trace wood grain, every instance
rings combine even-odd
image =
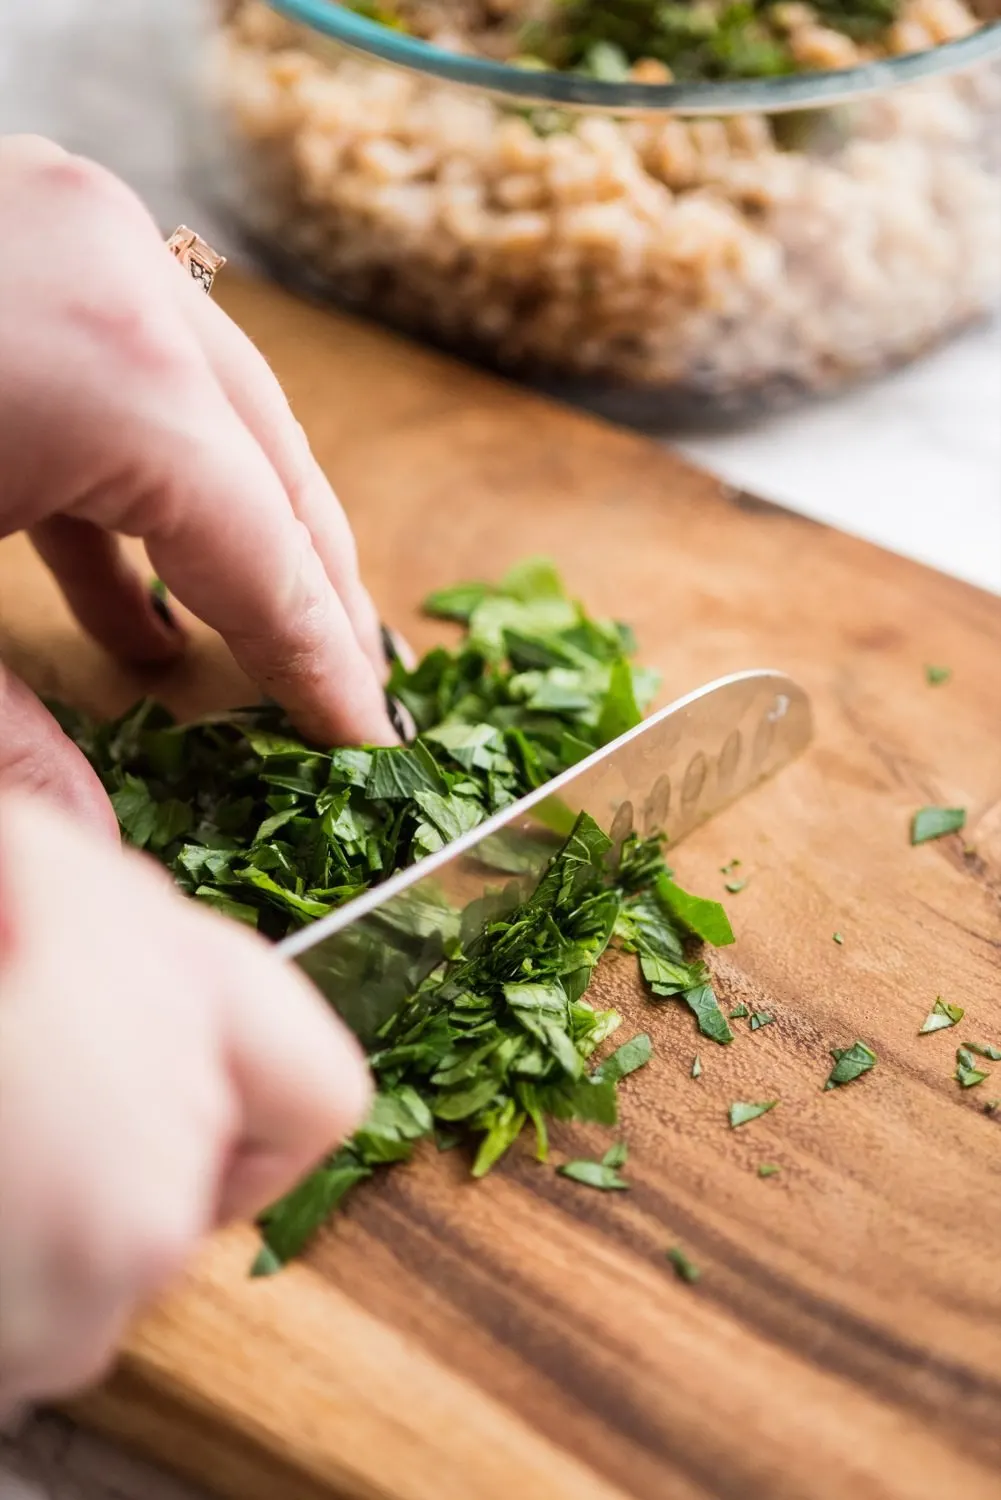
[[[629,619],[669,698],[731,669],[774,665],[800,679],[816,705],[816,745],[800,762],[683,844],[675,862],[687,885],[722,894],[721,864],[738,856],[749,886],[728,900],[739,942],[714,961],[725,999],[774,1011],[777,1022],[722,1049],[696,1037],[687,1014],[642,999],[631,961],[612,956],[599,977],[602,992],[655,1038],[656,1059],[623,1088],[631,1193],[605,1197],[556,1176],[519,1150],[484,1184],[471,1184],[457,1155],[429,1155],[365,1188],[302,1264],[270,1283],[245,1280],[250,1234],[238,1229],[210,1245],[184,1283],[136,1328],[117,1375],[79,1414],[236,1500],[841,1500],[999,1500],[1001,1489],[1001,1118],[982,1111],[1001,1079],[963,1092],[951,1078],[959,1035],[1001,1042],[1001,605],[988,595],[734,492],[649,444],[269,290],[227,276],[223,298],[271,359],[354,521],[368,578],[384,615],[423,648],[444,628],[415,614],[425,591],[464,576],[492,576],[527,552],[549,552],[590,607]],[[36,682],[105,709],[121,707],[141,686],[78,637],[20,541],[0,546],[0,611],[6,648]],[[218,644],[201,635],[191,663],[153,687],[184,712],[248,693]],[[936,801],[969,808],[966,836],[911,849],[907,829],[913,808]],[[876,1048],[879,1066],[855,1086],[824,1094],[829,1049],[859,1037]],[[916,1035],[938,992],[967,1008],[959,1031]],[[725,1124],[730,1101],[777,1097],[781,1107],[734,1133]],[[678,1282],[663,1257],[677,1243],[703,1268],[698,1286]],[[600,1132],[557,1131],[561,1151],[597,1149]],[[948,686],[925,684],[926,660],[953,666]],[[762,1160],[780,1163],[780,1177],[757,1178]]]

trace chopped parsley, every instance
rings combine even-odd
[[[954,1078],[964,1089],[978,1085],[989,1077],[988,1072],[978,1069],[975,1063],[973,1053],[967,1046],[960,1046],[957,1050]]]
[[[729,1019],[740,1019],[748,1017],[750,1013],[746,1005],[740,1004],[729,1012]]]
[[[824,1086],[828,1090],[844,1085],[856,1080],[876,1065],[878,1056],[863,1042],[857,1039],[851,1047],[844,1049],[831,1049],[831,1055],[835,1059],[835,1063]]]
[[[691,1069],[691,1076],[694,1080],[701,1076],[703,1070],[701,1061],[699,1055],[696,1054],[693,1061]]]
[[[736,894],[745,889],[748,883],[748,879],[743,879],[729,880],[725,882],[725,888],[729,893]]]
[[[964,1008],[945,1002],[942,997],[938,995],[932,1010],[927,1016],[920,1030],[919,1035],[929,1033],[954,1026],[964,1017]]]
[[[843,945],[844,942],[844,938],[840,931],[835,931],[833,934],[833,941],[839,945]]]
[[[465,634],[456,648],[431,650],[411,671],[395,660],[387,687],[413,720],[417,737],[400,746],[321,749],[303,743],[274,704],[234,710],[181,726],[149,700],[107,725],[54,705],[60,723],[85,753],[111,796],[126,841],[155,854],[187,895],[277,939],[327,914],[463,834],[636,723],[656,684],[651,674],[632,665],[633,636],[616,622],[592,619],[568,594],[550,562],[530,559],[495,585],[476,582],[438,591],[428,602],[429,613],[461,622]],[[583,814],[546,841],[547,870],[526,900],[465,929],[451,906],[415,909],[395,948],[410,992],[367,1044],[377,1090],[368,1117],[354,1135],[259,1219],[264,1244],[254,1272],[269,1275],[296,1255],[357,1187],[383,1168],[408,1160],[422,1143],[468,1150],[474,1177],[489,1173],[526,1131],[534,1133],[536,1157],[547,1160],[550,1119],[615,1126],[621,1080],[649,1061],[653,1047],[645,1032],[633,1037],[594,1068],[596,1052],[621,1022],[615,1010],[594,1008],[585,996],[596,965],[609,944],[636,954],[651,999],[686,1005],[703,1035],[723,1045],[733,1039],[697,944],[734,941],[723,907],[682,890],[665,865],[660,839],[629,836],[613,861],[611,839]],[[601,1162],[567,1162],[561,1174],[605,1190],[623,1190],[624,1146],[615,1146]],[[501,876],[523,873],[501,834],[482,853]],[[423,948],[430,932],[441,935],[441,962],[418,973],[414,937]]]
[[[728,875],[741,865],[741,860],[736,857],[720,868],[720,873],[724,875]]]
[[[992,1061],[1001,1061],[1001,1048],[991,1045],[966,1041],[963,1045],[968,1052],[973,1053]]]
[[[598,1066],[594,1076],[602,1081],[615,1083],[647,1064],[654,1053],[649,1034],[641,1033],[619,1047]]]
[[[939,685],[947,683],[952,675],[951,667],[927,664],[924,669],[926,682],[930,685]]]
[[[918,810],[913,816],[911,828],[911,845],[917,845],[927,841],[934,840],[960,830],[965,826],[966,809],[928,806]]]
[[[586,1159],[570,1161],[558,1167],[558,1174],[586,1186],[603,1191],[619,1191],[628,1190],[630,1184],[618,1174],[618,1168],[625,1164],[626,1156],[626,1149],[624,1145],[615,1145],[608,1151],[600,1162]]]
[[[762,1102],[736,1102],[731,1104],[729,1111],[729,1123],[731,1128],[736,1128],[756,1119],[775,1108],[780,1101],[776,1099]]]
[[[750,1017],[750,1030],[754,1031],[759,1029],[774,1022],[775,1017],[769,1013],[760,1011],[752,1013]]]
[[[766,1162],[758,1165],[757,1174],[760,1178],[768,1178],[778,1175],[781,1171],[781,1167],[774,1163]]]
[[[695,1263],[691,1261],[681,1248],[673,1245],[666,1253],[666,1257],[673,1267],[678,1278],[690,1284],[696,1283],[701,1278],[701,1270]]]

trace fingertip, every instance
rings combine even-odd
[[[0,663],[0,792],[21,793],[25,799],[39,799],[62,810],[103,838],[118,843],[120,835],[116,818],[103,785],[90,764],[32,692]]]

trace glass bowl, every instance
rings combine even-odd
[[[198,131],[203,182],[268,267],[281,278],[495,368],[548,385],[644,425],[733,416],[809,394],[828,392],[907,360],[1001,305],[1001,23],[975,29],[961,0],[906,0],[912,29],[901,42],[925,47],[861,66],[728,83],[608,83],[570,73],[538,72],[436,47],[325,0],[231,0],[217,8],[203,76],[212,117]]]

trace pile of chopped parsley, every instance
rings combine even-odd
[[[592,618],[569,596],[551,564],[535,559],[512,570],[499,585],[469,584],[434,594],[426,609],[465,627],[458,647],[432,650],[412,671],[395,663],[388,690],[412,715],[418,737],[401,747],[320,750],[302,743],[273,704],[227,712],[179,726],[163,708],[146,700],[116,722],[98,724],[56,705],[60,721],[98,769],[127,841],[161,859],[186,893],[275,939],[314,921],[465,832],[639,722],[657,679],[631,663],[634,641],[625,626]],[[610,942],[637,955],[652,998],[687,1002],[704,1036],[725,1045],[733,1035],[694,944],[734,941],[721,905],[689,895],[673,882],[658,838],[629,837],[613,858],[613,842],[587,815],[581,815],[527,900],[464,937],[458,928],[441,963],[390,1017],[369,1050],[378,1092],[365,1125],[321,1167],[263,1216],[259,1274],[271,1272],[297,1254],[350,1190],[384,1165],[409,1159],[420,1140],[470,1147],[473,1175],[484,1176],[529,1126],[540,1161],[548,1156],[547,1120],[577,1120],[616,1125],[618,1084],[651,1056],[649,1037],[636,1036],[594,1068],[591,1055],[621,1023],[616,1011],[594,1009],[584,998],[596,966]]]

